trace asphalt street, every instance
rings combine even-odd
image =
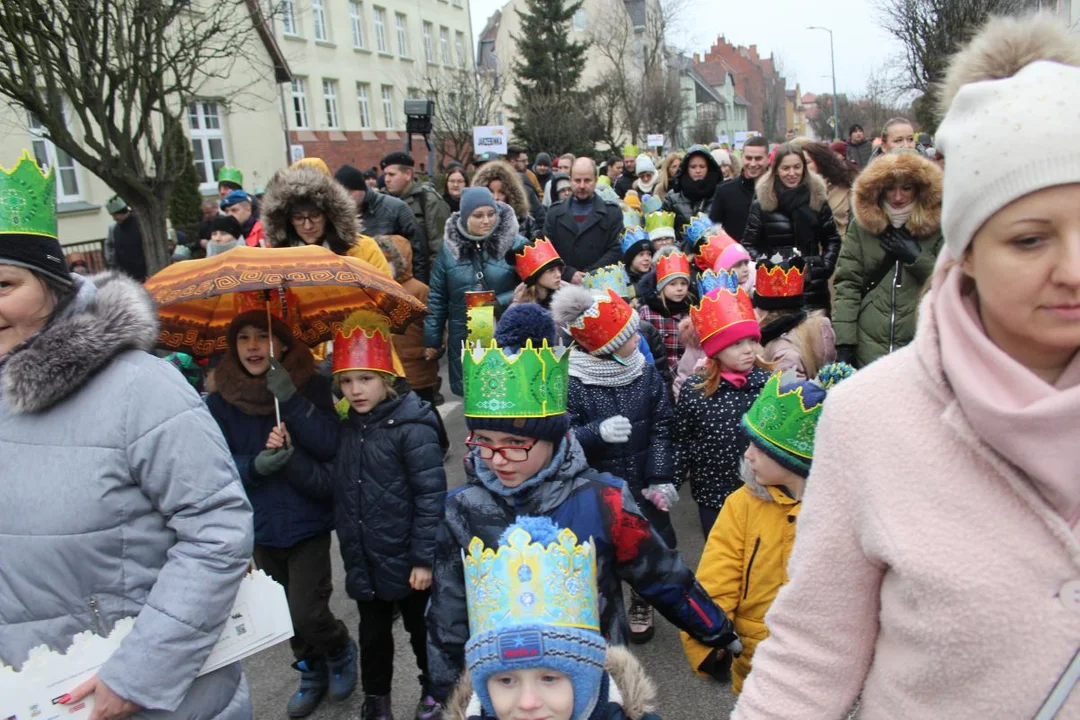
[[[647,645],[632,648],[659,689],[659,714],[665,720],[683,720],[727,717],[735,702],[729,686],[693,675],[683,654],[677,630],[657,614],[657,632]],[[286,718],[285,703],[298,686],[299,674],[291,668],[292,657],[287,642],[246,660],[244,666],[251,687],[255,719]],[[406,633],[399,619],[394,628],[396,651],[393,659],[385,658],[394,664],[393,712],[397,720],[411,720],[420,695],[416,666]],[[459,399],[446,391],[447,401],[441,408],[453,446],[446,463],[449,487],[455,487],[465,481],[462,460],[467,433]],[[686,495],[672,511],[683,560],[696,569],[703,545],[696,509],[687,489]],[[344,621],[355,639],[359,620],[357,608],[344,592],[344,572],[335,540],[333,555],[335,589],[331,602],[334,613]],[[341,703],[324,702],[311,718],[315,720],[342,720],[359,718],[363,695],[359,687],[352,697]]]

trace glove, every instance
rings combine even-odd
[[[274,396],[280,403],[284,403],[291,399],[296,392],[297,389],[289,374],[275,358],[270,358],[270,369],[266,372],[267,387]]]
[[[837,362],[846,363],[853,366],[855,365],[856,346],[852,345],[838,345],[836,348]]]
[[[608,443],[625,443],[629,440],[632,428],[630,421],[625,416],[613,416],[601,422],[599,426],[599,431],[602,439]]]
[[[275,474],[284,468],[293,454],[295,447],[287,447],[289,448],[270,449],[264,450],[257,455],[252,462],[254,471],[260,476],[267,477]]]
[[[726,647],[725,649],[735,657],[739,657],[742,654],[744,647],[737,635]]]
[[[674,485],[670,483],[651,484],[642,491],[642,495],[658,509],[664,512],[669,512],[674,505],[679,499],[679,495]]]
[[[881,236],[880,241],[882,248],[896,257],[903,265],[910,265],[916,261],[921,253],[922,248],[906,228],[895,228],[890,226]]]

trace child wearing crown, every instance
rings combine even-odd
[[[639,308],[641,319],[653,326],[661,333],[665,345],[669,372],[673,376],[685,349],[678,331],[679,322],[687,316],[693,299],[690,289],[690,259],[672,245],[661,248],[653,257],[654,268],[642,278],[638,286],[638,292],[642,302]]]
[[[641,278],[652,269],[652,244],[647,231],[640,227],[628,227],[621,240],[622,261],[632,285],[637,285]]]
[[[744,650],[733,662],[724,650],[716,651],[683,634],[683,648],[694,671],[725,680],[729,661],[734,693],[740,693],[757,645],[768,637],[765,617],[780,588],[788,581],[787,564],[794,543],[801,500],[812,462],[815,430],[828,389],[854,372],[850,366],[833,364],[823,367],[816,380],[799,379],[791,372],[773,375],[740,423],[749,441],[740,469],[743,486],[728,497],[708,538],[698,569],[698,579],[734,622]]]
[[[703,534],[707,537],[726,498],[740,486],[739,463],[748,443],[739,430],[739,422],[768,380],[768,373],[756,366],[760,331],[750,297],[740,288],[718,287],[703,297],[700,306],[691,309],[691,318],[707,360],[703,369],[687,379],[680,391],[675,411],[676,480],[689,480],[693,498],[697,503]]]
[[[555,292],[566,283],[562,279],[562,273],[565,263],[547,238],[540,238],[532,242],[524,243],[509,250],[506,255],[506,260],[515,270],[522,282],[516,288],[513,295],[512,303],[535,303],[546,309],[549,308]]]
[[[762,358],[776,370],[793,370],[800,379],[813,378],[820,368],[836,360],[836,337],[831,322],[823,310],[808,311],[805,305],[804,283],[806,267],[802,257],[796,256],[787,260],[777,257],[772,260],[762,259],[757,263],[754,303],[761,328]]]
[[[656,689],[637,660],[625,648],[609,647],[601,632],[596,575],[596,543],[578,539],[572,531],[559,528],[547,517],[521,517],[500,536],[497,548],[486,548],[479,537],[471,542],[464,562],[467,601],[471,635],[465,647],[468,675],[462,678],[447,709],[450,720],[511,719],[541,717],[557,720],[660,720],[654,712]]]
[[[432,600],[428,611],[429,661],[437,698],[445,701],[464,666],[469,630],[463,554],[476,539],[493,548],[503,531],[523,515],[542,516],[596,543],[600,631],[613,645],[626,642],[626,621],[620,584],[625,580],[674,624],[710,646],[725,647],[734,641],[729,620],[704,593],[678,555],[662,541],[642,513],[624,481],[590,468],[582,447],[570,429],[567,402],[570,356],[562,345],[552,348],[556,331],[550,316],[535,304],[512,305],[499,321],[492,346],[466,348],[463,359],[465,386],[465,420],[471,432],[465,464],[468,482],[447,494],[445,514],[438,531]]]
[[[434,408],[403,383],[386,319],[375,311],[360,310],[349,317],[334,337],[333,380],[350,408],[340,427],[340,442],[334,464],[316,464],[304,457],[289,470],[298,477],[309,477],[334,489],[336,528],[346,572],[346,591],[358,604],[360,617],[359,640],[361,682],[365,696],[361,716],[367,720],[390,720],[393,667],[395,610],[399,610],[420,670],[421,700],[414,717],[418,720],[433,720],[439,717],[439,704],[431,697],[427,657],[427,635],[424,615],[429,596],[435,556],[435,536],[445,498],[446,482]]]
[[[623,479],[652,526],[670,548],[676,548],[676,536],[668,513],[678,498],[674,485],[674,466],[671,442],[672,410],[665,381],[640,352],[638,313],[610,289],[599,296],[575,285],[559,291],[553,304],[553,316],[560,326],[565,327],[577,345],[570,350],[569,412],[571,427],[591,467]],[[652,608],[633,590],[628,611],[630,638],[635,643],[646,643],[654,633]]]

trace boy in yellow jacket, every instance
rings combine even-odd
[[[780,589],[788,580],[787,565],[793,545],[800,502],[813,458],[814,433],[828,388],[854,371],[849,365],[837,364],[824,366],[815,381],[798,380],[793,373],[773,375],[741,422],[751,441],[742,468],[744,486],[728,497],[709,536],[697,572],[698,581],[733,622],[744,651],[734,660],[682,633],[684,651],[694,671],[721,679],[726,673],[726,665],[730,660],[733,691],[738,694],[751,668],[751,660],[756,646],[769,636],[764,617]]]

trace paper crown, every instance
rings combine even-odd
[[[515,269],[521,280],[528,280],[536,276],[557,262],[562,262],[560,256],[549,239],[542,238],[537,240],[532,244],[526,244],[519,253],[515,253]]]
[[[612,290],[622,298],[633,298],[636,294],[634,286],[631,282],[625,266],[621,264],[614,264],[595,269],[585,274],[582,280],[582,287],[589,290],[598,291]]]
[[[683,226],[683,234],[686,241],[693,247],[704,237],[706,232],[713,224],[709,217],[703,213],[699,213],[691,218],[689,223]]]
[[[628,144],[623,146],[623,157],[626,158],[633,157],[636,161],[636,157],[640,154],[638,146],[632,144]]]
[[[219,169],[217,180],[218,183],[227,182],[235,184],[241,187],[243,186],[243,175],[240,169],[230,166],[224,166]]]
[[[611,187],[612,185],[610,177],[605,174],[600,174],[597,180],[597,186],[602,186]]]
[[[351,314],[342,324],[341,328],[335,332],[332,373],[336,374],[347,371],[366,370],[396,375],[389,324],[384,315],[372,310],[358,310]]]
[[[649,250],[651,253],[651,244],[648,232],[639,226],[634,226],[626,229],[621,239],[621,251],[625,259],[632,260],[635,255],[642,250]],[[628,254],[632,257],[627,258]]]
[[[633,208],[623,205],[622,211],[623,217],[623,224],[624,228],[632,228],[641,225],[641,213]]]
[[[683,252],[675,251],[660,255],[655,264],[657,288],[662,287],[667,280],[682,277],[689,281],[690,277],[690,266],[689,259]]]
[[[740,287],[734,292],[723,288],[717,289],[703,297],[699,306],[692,307],[690,311],[691,320],[698,334],[704,351],[710,357],[727,347],[747,337],[760,337],[760,329],[750,296]]]
[[[623,203],[630,208],[639,212],[642,210],[641,200],[636,190],[631,189],[627,191],[623,199]]]
[[[721,229],[718,229],[709,233],[698,245],[696,251],[695,262],[700,270],[713,269],[723,253],[727,248],[737,242]]]
[[[31,235],[58,239],[56,207],[56,188],[55,167],[49,167],[44,171],[25,148],[17,163],[10,171],[0,165],[0,235]]]
[[[698,281],[699,296],[704,297],[708,294],[721,289],[734,293],[738,290],[739,284],[735,273],[719,269],[721,270],[707,270],[699,274]]]
[[[790,259],[777,262],[765,259],[758,262],[756,270],[756,280],[754,288],[754,302],[757,307],[764,309],[781,309],[799,306],[804,302],[805,261],[800,255]]]
[[[472,636],[516,625],[543,625],[599,631],[600,623],[596,579],[596,555],[594,546],[588,541],[579,544],[576,535],[569,529],[559,530],[556,540],[545,546],[532,540],[531,534],[520,526],[511,530],[505,543],[495,551],[485,548],[482,540],[474,536],[464,558],[464,571],[470,630]]]
[[[609,286],[606,290],[606,296],[598,297],[592,307],[568,325],[567,329],[575,341],[590,353],[612,351],[617,348],[608,348],[612,343],[623,336],[635,316],[633,308]]]
[[[659,211],[662,209],[663,203],[662,199],[652,194],[646,194],[641,197],[642,209],[643,213],[647,214]]]
[[[545,340],[538,350],[530,339],[516,355],[508,356],[493,340],[485,347],[479,343],[463,348],[462,365],[464,396],[464,413],[465,417],[490,418],[539,418],[560,415],[566,412],[569,380],[569,351],[561,344],[552,349]]]
[[[646,215],[646,228],[652,241],[661,238],[675,238],[674,224],[675,222],[675,216],[674,212],[668,212],[658,211]]]

